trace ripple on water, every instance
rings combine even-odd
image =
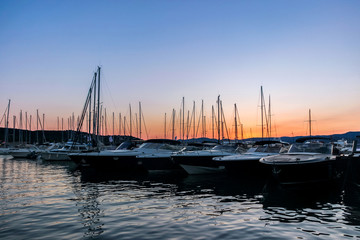
[[[116,173],[106,174],[95,171],[86,173],[72,168],[65,164],[42,163],[41,161],[0,159],[0,233],[0,239],[164,239],[326,239],[360,238],[360,225],[359,194],[352,192],[344,196],[323,196],[316,198],[309,196],[295,199],[286,194],[272,196],[262,191],[264,185],[249,180],[209,176],[190,176],[186,177],[160,176],[122,176]]]

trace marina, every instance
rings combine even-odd
[[[360,57],[359,53],[360,31],[360,0],[311,1],[307,0],[279,1],[235,0],[159,1],[130,0],[112,1],[20,1],[2,0],[0,7],[0,239],[84,239],[224,240],[243,239],[255,240],[270,239],[360,239]]]
[[[195,126],[195,113],[185,122],[184,97],[180,111],[179,140],[174,136],[175,115],[172,120],[172,138],[141,139],[141,134],[144,121],[140,102],[138,118],[133,122],[130,115],[129,135],[115,135],[113,118],[113,135],[104,136],[103,128],[107,129],[106,112],[102,115],[102,104],[100,98],[100,67],[97,67],[81,115],[72,130],[54,132],[49,137],[45,130],[16,129],[14,115],[14,128],[9,128],[10,99],[4,113],[5,125],[1,133],[2,142],[0,159],[2,186],[0,201],[2,208],[0,216],[0,238],[59,238],[140,239],[238,239],[276,239],[326,237],[334,239],[347,238],[360,238],[360,212],[358,207],[360,202],[360,162],[357,131],[337,136],[313,136],[312,131],[312,115],[309,109],[309,137],[272,138],[270,105],[267,110],[261,86],[261,138],[239,138],[238,112],[235,104],[235,132],[234,139],[229,138],[222,102],[218,96],[217,111],[213,111],[212,138],[205,138],[206,124],[202,108],[199,117],[204,120]],[[192,127],[203,128],[200,138],[189,138]],[[136,123],[136,133],[133,137],[131,123]],[[44,127],[45,121],[38,117],[37,122]],[[70,138],[67,143],[63,141],[65,134]],[[62,141],[55,141],[61,136]],[[17,232],[15,226],[22,230]]]

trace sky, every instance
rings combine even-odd
[[[360,130],[360,1],[304,0],[278,0],[268,1],[262,0],[222,1],[204,0],[166,1],[162,0],[76,1],[35,1],[3,0],[0,5],[0,113],[4,113],[11,98],[10,116],[16,115],[16,126],[19,126],[20,110],[32,116],[32,130],[35,126],[36,110],[45,115],[45,129],[58,129],[57,118],[64,119],[64,130],[68,127],[68,117],[80,115],[95,71],[100,65],[102,85],[102,105],[107,112],[107,134],[113,134],[112,113],[114,113],[114,132],[119,131],[119,114],[130,120],[130,104],[134,120],[141,101],[146,128],[143,132],[142,138],[171,138],[171,115],[174,108],[177,114],[175,135],[179,137],[179,114],[183,97],[185,101],[185,121],[195,102],[197,122],[203,100],[207,130],[206,137],[212,137],[211,122],[213,109],[220,94],[229,135],[234,136],[234,105],[236,103],[245,138],[261,136],[260,87],[263,87],[267,109],[271,98],[272,133],[274,137],[308,135],[309,108],[312,114],[312,134],[333,134]],[[166,113],[166,137],[164,131]],[[9,124],[13,127],[13,116]]]

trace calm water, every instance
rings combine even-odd
[[[47,163],[40,160],[10,159],[0,156],[0,239],[360,239],[360,189],[353,189],[345,192],[325,191],[317,194],[312,192],[286,192],[264,188],[266,181],[258,181],[254,179],[229,177],[225,175],[219,176],[183,176],[172,173],[160,173],[143,176],[123,176],[113,173],[102,173],[89,169],[80,171],[70,163]]]

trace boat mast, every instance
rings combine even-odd
[[[105,114],[104,119],[105,119],[104,122],[105,134],[103,135],[107,136],[108,134],[108,133],[107,129],[108,131],[107,126],[107,112],[105,107],[104,112],[104,116]]]
[[[182,107],[182,137],[183,141],[185,138],[184,131],[185,129],[184,126],[185,128],[184,119],[185,107],[184,109],[185,101],[183,96]]]
[[[311,139],[311,109],[309,109],[309,133]]]
[[[97,111],[96,126],[97,144],[99,141],[100,125],[100,77],[101,69],[98,65],[98,87],[97,91],[98,89],[97,100]]]
[[[97,130],[96,125],[97,127],[97,122],[96,105],[97,89],[97,72],[95,72],[94,75],[94,91],[93,108],[93,126],[92,130],[93,134],[93,140],[95,140],[95,136],[97,135]]]
[[[218,95],[218,101],[217,99],[218,109],[218,143],[220,143],[220,95]]]
[[[32,115],[30,115],[29,129],[29,141],[31,144],[31,136],[32,134],[31,129]]]
[[[88,138],[91,139],[91,117],[92,119],[91,112],[92,108],[91,104],[92,98],[91,100],[92,94],[90,93],[89,107],[88,112],[89,110],[88,117],[88,124],[87,122],[88,128]],[[91,89],[90,91],[92,92],[92,88],[89,89]],[[87,142],[89,141],[88,139]],[[92,83],[93,85],[93,82]]]
[[[179,140],[181,140],[182,132],[181,134],[182,126],[182,121],[181,123],[182,117],[182,110],[180,106],[179,119]]]
[[[141,140],[141,132],[142,134],[141,129],[141,124],[142,126],[141,121],[142,118],[141,114],[142,116],[141,106],[141,102],[139,102],[139,137]]]
[[[112,127],[113,132],[111,133],[113,133],[112,136],[112,141],[113,139],[112,145],[115,141],[114,142],[115,138],[114,128],[115,122],[114,113],[113,111],[112,118],[112,124],[113,122]]]
[[[15,129],[16,125],[15,127],[16,123],[16,117],[14,114],[13,119],[13,142],[15,146]]]
[[[23,143],[22,138],[22,130],[21,132],[22,126],[22,110],[20,110],[19,125],[19,143],[22,144]]]
[[[36,136],[37,140],[37,143],[39,143],[38,128],[39,120],[38,108],[37,111],[37,132]]]
[[[129,104],[130,118],[130,128],[129,135],[131,138],[132,134],[132,115],[131,108],[131,104]]]
[[[121,113],[119,113],[119,137],[121,134],[121,124],[122,120]]]
[[[5,135],[5,143],[8,144],[8,136],[9,120],[10,104],[11,100],[9,99],[7,110],[6,122]]]
[[[269,109],[268,110],[269,114],[268,112],[269,122],[269,130],[268,131],[269,133],[269,137],[270,139],[272,134],[271,129],[271,98],[269,94]]]
[[[164,125],[164,139],[166,139],[166,114],[165,112]]]
[[[188,141],[189,137],[189,122],[190,112],[188,109],[187,116],[187,121],[186,134],[186,138]]]
[[[215,136],[214,133],[214,124],[215,118],[214,105],[212,105],[212,138],[213,140]]]
[[[124,129],[124,138],[126,135],[126,116],[124,116],[124,125],[123,123]]]
[[[64,132],[63,125],[63,116],[62,118],[62,128],[61,141],[61,142],[65,141],[63,139],[63,130]],[[31,115],[30,117],[30,124],[31,122]]]
[[[221,128],[222,136],[222,140],[224,140],[224,114],[222,105],[222,101],[220,101],[221,115]]]
[[[176,139],[175,138],[174,134],[175,136],[175,116],[176,112],[175,114],[175,109],[173,109],[172,116],[172,140]]]
[[[235,142],[239,141],[238,140],[238,136],[237,121],[237,108],[236,103],[234,104],[235,110]]]
[[[201,118],[202,132],[202,137],[206,137],[205,136],[204,132],[205,134],[204,125],[204,102],[202,99],[201,112]]]
[[[27,131],[28,133],[27,129],[28,131],[27,127],[27,123],[28,119],[27,116],[27,112],[25,112],[25,143],[28,143],[28,136]]]
[[[264,102],[263,99],[263,89],[261,85],[261,126],[262,140],[264,136],[264,130],[263,115],[263,107],[264,109],[263,102]]]
[[[45,115],[43,112],[43,121],[42,128],[43,140],[42,141],[43,143],[46,142],[45,133],[44,134],[45,124]]]
[[[195,101],[193,101],[193,137],[195,140],[196,136],[196,130],[195,132],[196,124],[196,114],[195,105]]]

